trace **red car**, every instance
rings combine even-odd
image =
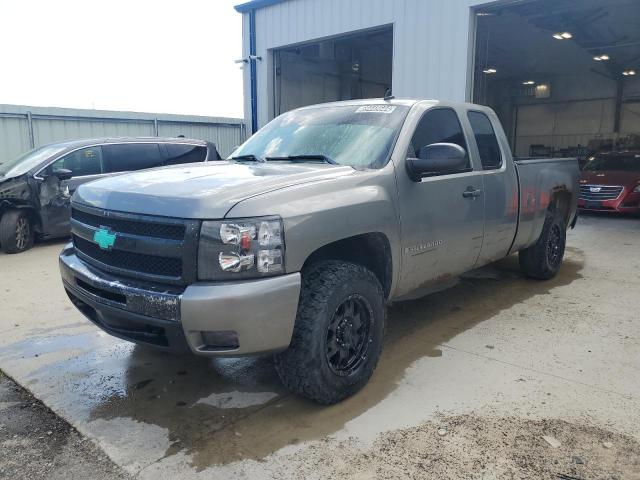
[[[580,188],[578,207],[585,210],[610,211],[640,214],[640,151],[622,152],[600,153],[590,158],[584,166],[581,173]]]

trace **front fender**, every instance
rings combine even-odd
[[[8,179],[0,183],[0,218],[5,211],[13,209],[24,209],[29,210],[35,224],[37,232],[41,230],[41,218],[39,214],[39,207],[33,194],[32,186],[27,176],[23,175],[15,178]]]
[[[393,269],[391,291],[394,292],[399,266],[399,224],[396,206],[395,180],[393,174],[385,170],[372,171],[354,171],[353,175],[331,180],[289,187],[247,199],[234,206],[226,216],[233,218],[274,215],[280,215],[284,220],[286,255],[286,269],[288,273],[300,271],[310,255],[325,245],[353,236],[368,233],[381,233],[386,236],[391,247]]]

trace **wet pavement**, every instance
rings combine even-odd
[[[110,337],[91,325],[69,305],[57,272],[57,254],[63,243],[47,243],[19,256],[0,255],[0,368],[100,446],[120,467],[141,478],[207,478],[296,476],[296,465],[305,461],[305,453],[326,443],[352,437],[367,445],[381,433],[417,425],[440,415],[476,414],[559,419],[586,422],[640,439],[640,317],[640,220],[586,215],[569,235],[567,257],[559,276],[546,283],[522,278],[515,256],[463,277],[449,288],[421,299],[395,304],[389,308],[387,336],[382,358],[369,385],[356,396],[332,407],[322,407],[288,394],[277,380],[271,357],[208,360],[190,356],[174,357]]]

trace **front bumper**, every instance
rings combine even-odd
[[[595,201],[591,201],[580,198],[578,200],[578,208],[588,211],[617,212],[620,213],[640,213],[640,193],[634,193],[625,188],[618,198],[610,200]]]
[[[59,262],[63,284],[72,302],[88,319],[107,332],[119,338],[176,352],[190,352],[205,356],[235,356],[285,350],[290,343],[296,316],[300,287],[300,273],[255,280],[219,283],[197,283],[185,288],[160,286],[126,280],[121,277],[115,277],[90,266],[76,256],[71,243],[60,253]]]

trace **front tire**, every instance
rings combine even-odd
[[[28,250],[33,246],[34,240],[34,231],[30,216],[27,211],[19,210],[10,210],[5,212],[0,221],[0,244],[3,251],[8,254],[19,253]]]
[[[545,221],[542,232],[536,243],[532,246],[519,252],[519,261],[521,269],[527,276],[541,280],[547,280],[553,278],[559,270],[563,260],[566,243],[566,226],[563,218],[558,210],[552,209],[547,212]]]
[[[371,271],[359,265],[336,261],[322,261],[308,268],[303,274],[302,287],[294,331],[289,348],[275,358],[276,369],[284,385],[292,392],[322,404],[334,404],[356,393],[367,383],[377,364],[382,348],[385,318],[385,304],[383,291],[379,281]]]

